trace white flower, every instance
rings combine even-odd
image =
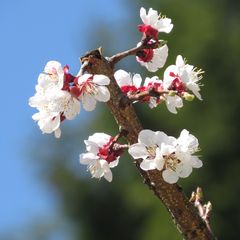
[[[142,130],[139,134],[138,143],[134,144],[129,147],[129,152],[135,160],[141,158],[143,159],[140,165],[141,168],[146,171],[156,169],[162,172],[162,176],[165,181],[171,184],[178,182],[179,177],[184,178],[188,177],[191,173],[193,168],[200,168],[202,165],[202,161],[198,157],[193,155],[194,153],[198,151],[198,140],[186,130],[184,129],[181,133],[178,139],[168,136],[164,133],[159,131],[155,132],[148,130]]]
[[[80,93],[81,91],[80,97],[79,97],[82,102],[83,106],[85,110],[90,111],[94,110],[96,106],[96,101],[105,102],[109,101],[110,97],[110,93],[107,87],[105,86],[109,85],[110,81],[110,80],[107,76],[103,75],[97,75],[85,74],[80,77],[79,76],[78,82],[80,89]]]
[[[162,170],[163,166],[163,154],[162,150],[170,152],[174,152],[175,148],[174,149],[173,144],[176,139],[172,137],[168,137],[165,133],[159,131],[155,132],[150,130],[142,130],[139,134],[138,139],[138,143],[134,144],[129,147],[129,154],[135,159],[137,159],[142,158],[143,160],[141,163],[140,167],[144,170],[150,170],[155,169]]]
[[[99,178],[104,177],[107,181],[111,182],[112,180],[112,173],[110,168],[112,168],[118,165],[119,160],[119,156],[116,156],[110,152],[109,151],[109,147],[111,143],[112,139],[111,136],[108,135],[104,133],[95,133],[86,140],[84,141],[86,145],[87,153],[80,154],[80,163],[86,165],[88,165],[88,169],[93,177],[95,178]]]
[[[140,16],[143,22],[146,26],[150,26],[154,29],[155,29],[159,32],[161,32],[170,33],[173,27],[173,24],[171,24],[171,20],[170,18],[162,17],[160,18],[158,13],[157,11],[152,9],[151,7],[148,12],[149,13],[146,13],[146,9],[142,7],[140,10]]]
[[[186,64],[183,59],[181,55],[178,55],[176,59],[176,63],[175,65],[171,65],[165,70],[164,74],[164,78],[163,80],[165,89],[168,89],[172,87],[177,88],[175,89],[181,93],[185,91],[188,89],[193,92],[193,93],[198,99],[202,100],[201,96],[199,92],[200,91],[199,82],[202,78],[201,74],[204,72],[202,70],[198,70],[192,65]],[[177,81],[178,86],[174,85],[174,80],[175,82]]]
[[[142,78],[141,78],[140,74],[134,74],[132,77],[131,74],[121,69],[119,70],[117,70],[114,74],[114,76],[120,88],[126,86],[136,86],[134,87],[138,88],[140,87],[142,82]]]
[[[159,69],[163,67],[165,63],[168,56],[168,48],[166,44],[162,46],[162,47],[154,49],[144,49],[140,51],[140,52],[142,56],[138,55],[137,57],[136,55],[136,60],[143,66],[147,68],[147,70],[151,72],[155,72]]]
[[[32,116],[33,120],[37,121],[40,128],[43,133],[50,133],[54,132],[56,137],[59,138],[61,134],[60,125],[61,121],[65,119],[72,120],[80,111],[80,102],[75,98],[67,91],[63,90],[62,89],[64,82],[64,72],[61,66],[61,64],[55,61],[49,61],[45,67],[44,73],[39,75],[38,82],[36,86],[36,92],[34,96],[29,99],[29,106],[37,108],[38,112]]]

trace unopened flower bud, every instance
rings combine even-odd
[[[186,92],[183,93],[183,98],[188,101],[191,101],[196,97],[192,94],[190,94]]]
[[[176,94],[176,92],[172,90],[170,90],[168,94],[170,96],[175,96]]]

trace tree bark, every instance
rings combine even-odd
[[[186,240],[205,240],[215,239],[211,231],[204,220],[200,216],[196,207],[189,200],[185,195],[180,187],[176,184],[169,184],[163,180],[161,171],[156,170],[144,171],[140,168],[141,159],[135,161],[136,166],[144,180],[144,182],[164,204],[171,215],[178,229]],[[102,74],[108,76],[111,80],[110,85],[108,86],[111,96],[111,97],[107,104],[119,127],[127,131],[126,139],[130,145],[138,142],[138,134],[143,129],[140,121],[138,118],[130,100],[123,94],[118,86],[114,77],[114,67],[116,63],[124,57],[134,54],[141,49],[141,46],[124,52],[124,55],[117,54],[112,57],[107,59],[102,56],[101,50],[97,49],[87,53],[86,55],[81,58],[81,62],[85,64],[84,70],[91,74]]]

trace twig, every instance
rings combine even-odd
[[[198,210],[200,216],[206,224],[207,227],[212,234],[213,234],[210,224],[209,219],[210,221],[210,216],[212,212],[212,205],[210,201],[207,202],[207,204],[203,204],[203,192],[201,188],[199,186],[196,190],[196,192],[192,192],[192,193],[191,197],[189,201],[193,203],[194,205]]]
[[[166,42],[166,41],[161,40],[158,42],[149,43],[147,42],[151,39],[147,38],[145,38],[140,42],[142,43],[138,46],[126,51],[116,54],[108,59],[109,62],[112,67],[114,67],[114,65],[122,59],[126,57],[131,55],[135,55],[139,52],[144,49],[154,49],[160,47],[158,46],[162,46],[167,43]]]

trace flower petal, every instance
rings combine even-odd
[[[145,171],[156,169],[156,165],[154,160],[148,160],[144,159],[141,163],[140,165],[141,169],[143,169]]]
[[[99,85],[109,85],[110,81],[110,80],[107,76],[103,75],[94,75],[93,78],[93,82]]]
[[[132,82],[130,74],[125,71],[120,69],[121,70],[116,71],[114,74],[114,76],[117,82],[120,87],[124,86],[128,86],[130,85],[131,87],[132,83]]]
[[[83,107],[86,111],[93,111],[95,109],[96,105],[96,101],[94,97],[88,94],[84,94],[81,96]]]
[[[97,90],[98,88],[98,90],[96,95],[94,96],[96,100],[100,101],[101,102],[105,102],[109,101],[110,97],[110,93],[107,87],[103,86],[98,86]]]
[[[64,116],[69,120],[71,120],[75,118],[78,113],[79,115],[80,109],[80,103],[76,98],[72,98],[69,102],[69,103],[64,112]]]
[[[203,166],[203,164],[201,160],[196,156],[192,156],[190,162],[192,167],[195,168],[199,168]]]
[[[90,74],[83,74],[82,76],[78,77],[78,84],[80,84],[80,85],[84,83],[90,78],[94,75]]]
[[[134,74],[132,78],[133,85],[137,87],[138,89],[140,87],[142,82],[142,78],[140,74]]]
[[[144,144],[140,143],[136,143],[136,144],[131,145],[128,150],[129,153],[134,159],[145,158],[149,156],[149,154]]]
[[[54,131],[54,134],[56,138],[60,138],[61,136],[61,131],[60,127],[58,128]]]
[[[176,172],[173,171],[169,169],[167,169],[162,172],[162,176],[164,180],[165,181],[171,184],[175,183],[177,182],[179,178]]]
[[[177,173],[179,177],[184,178],[188,177],[191,173],[192,172],[192,168],[188,163],[186,164],[178,164],[176,167],[176,173]]]
[[[139,134],[138,138],[138,142],[139,142],[145,145],[146,146],[152,146],[156,145],[156,136],[154,131],[146,129],[142,130]]]
[[[86,165],[94,163],[98,158],[98,156],[97,156],[92,153],[82,153],[84,154],[80,154],[80,163]]]

